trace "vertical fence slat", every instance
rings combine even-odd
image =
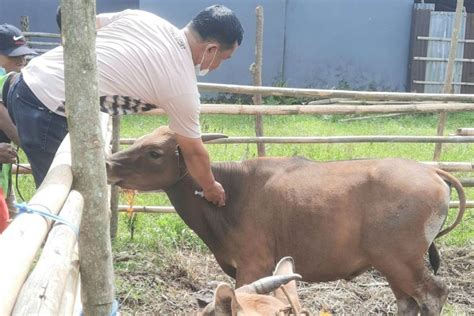
[[[255,86],[262,86],[262,75],[263,53],[263,6],[256,6],[256,32],[255,55],[255,63],[251,67],[251,71],[253,74],[253,82]],[[264,136],[263,120],[263,116],[258,113],[255,117],[255,128],[256,136]],[[265,144],[261,143],[262,144],[257,144],[258,154],[261,157],[266,155]],[[255,94],[253,100],[255,105],[262,105],[262,94]]]
[[[456,15],[453,23],[453,27],[450,46],[449,55],[448,61],[446,69],[445,82],[443,88],[442,93],[449,94],[453,92],[452,81],[453,83],[455,60],[457,54],[458,38],[460,32],[463,14],[464,0],[457,0]],[[442,136],[444,133],[445,126],[447,118],[447,113],[443,111],[439,114],[439,118],[437,132],[437,136]],[[433,160],[435,161],[439,161],[441,157],[442,146],[441,142],[435,145],[435,148]]]
[[[115,239],[117,233],[118,225],[118,214],[119,192],[119,187],[112,184],[111,188],[110,205],[111,213],[110,230],[111,238]],[[112,121],[112,145],[111,152],[114,153],[119,151],[120,143],[120,116],[113,116]]]

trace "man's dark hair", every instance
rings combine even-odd
[[[202,10],[198,15],[194,17],[190,23],[190,27],[198,33],[203,40],[215,40],[225,49],[231,48],[236,41],[240,45],[243,38],[243,29],[241,23],[232,10],[222,5],[213,5]]]

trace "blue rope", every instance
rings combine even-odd
[[[21,203],[16,203],[15,201],[14,206],[18,209],[19,213],[20,214],[24,213],[33,214],[37,214],[54,221],[62,223],[70,227],[76,235],[79,235],[79,230],[77,226],[70,222],[60,217],[49,212],[42,211],[34,209],[28,206],[25,202]]]

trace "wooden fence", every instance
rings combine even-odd
[[[254,77],[254,86],[198,83],[200,92],[239,94],[253,95],[254,105],[228,104],[203,104],[201,108],[201,114],[252,115],[256,117],[256,137],[233,137],[215,140],[209,143],[218,144],[252,143],[258,145],[259,156],[265,155],[264,145],[269,143],[288,144],[354,143],[396,142],[411,143],[472,143],[474,139],[474,133],[466,132],[448,136],[402,136],[396,135],[305,137],[265,137],[262,116],[267,115],[296,115],[300,114],[321,115],[335,114],[344,115],[400,114],[464,112],[474,110],[474,95],[466,94],[405,93],[395,92],[331,90],[321,89],[308,89],[273,87],[261,87],[261,69],[263,62],[262,53],[263,8],[257,6],[256,13],[257,26],[256,35],[255,63],[250,67]],[[57,44],[58,34],[31,32],[25,32],[30,44],[41,53]],[[261,105],[263,96],[273,96],[303,98],[313,98],[320,101],[314,101],[309,104],[293,105],[275,105],[269,106]],[[445,170],[453,172],[473,172],[473,164],[469,162],[443,162],[434,164]],[[462,183],[466,186],[471,186],[474,182],[473,178],[463,178]],[[153,110],[143,115],[164,115],[163,110]],[[120,144],[132,144],[134,139],[121,139]],[[118,205],[118,195],[111,201],[112,205]],[[19,173],[28,173],[27,169],[20,168]],[[137,211],[150,208],[143,206],[138,206]],[[171,207],[165,206],[164,209],[170,211]],[[118,123],[115,128],[120,128]],[[116,137],[115,142],[119,141]]]
[[[72,184],[71,153],[69,136],[66,136],[58,150],[47,175],[44,181],[28,203],[28,207],[37,210],[59,216],[69,224],[57,222],[53,225],[51,220],[36,213],[25,213],[17,216],[0,237],[0,252],[2,256],[0,263],[0,315],[79,315],[81,310],[79,270],[79,263],[77,247],[78,230],[80,225],[83,205],[83,199],[80,193],[71,189]],[[101,120],[103,135],[110,143],[111,137],[111,128],[108,128],[108,116],[102,115]],[[35,265],[35,257],[45,241],[41,255]],[[35,268],[29,273],[33,264]]]

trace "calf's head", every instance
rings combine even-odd
[[[213,300],[209,302],[200,302],[201,311],[197,313],[202,316],[221,315],[276,315],[283,312],[283,314],[298,313],[302,313],[301,307],[299,301],[296,291],[296,284],[294,280],[301,279],[300,275],[294,273],[293,260],[291,257],[284,257],[278,264],[272,276],[258,280],[249,285],[245,285],[235,290],[227,284],[223,283],[216,288]]]
[[[178,146],[175,135],[167,126],[162,126],[151,133],[143,136],[136,140],[132,146],[125,150],[116,153],[110,156],[106,162],[108,180],[110,184],[115,184],[123,188],[145,191],[165,189],[171,186],[179,180],[186,172],[186,167]],[[201,136],[203,141],[226,137],[226,136],[218,134],[209,134]]]

